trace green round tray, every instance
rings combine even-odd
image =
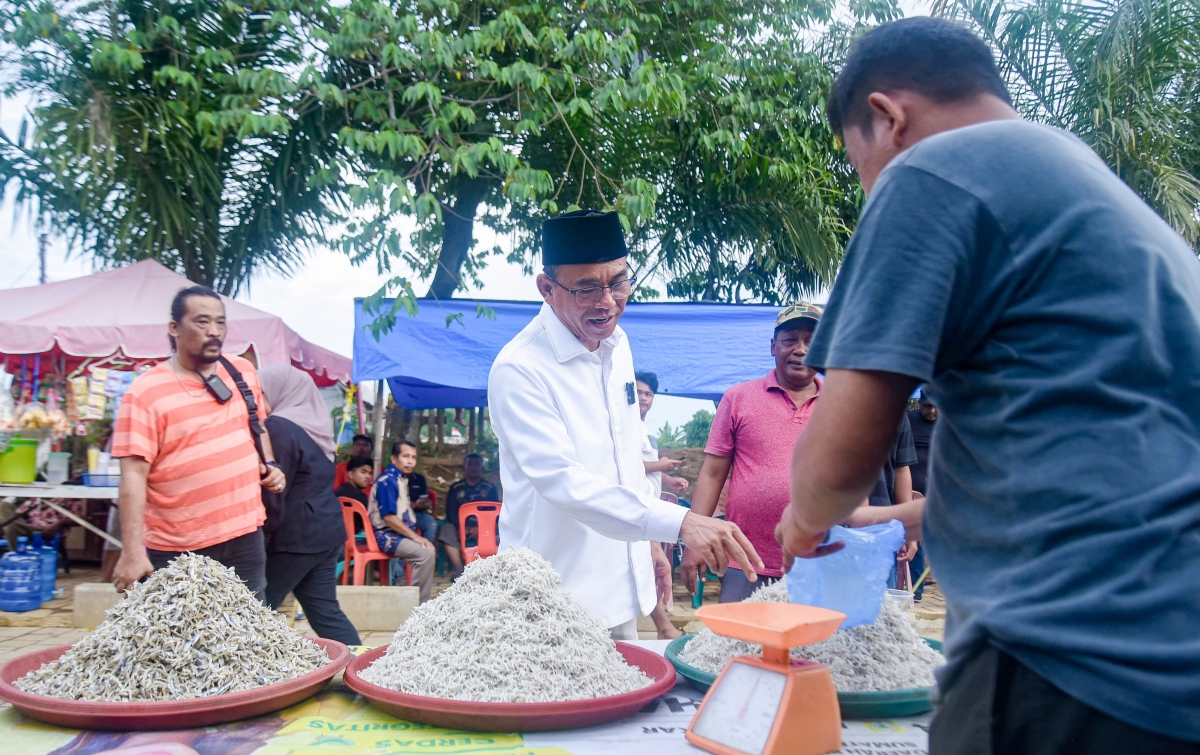
[[[930,698],[931,687],[903,690],[859,692],[837,692],[842,719],[887,719],[915,715],[927,712],[933,708]],[[717,674],[707,673],[684,662],[678,657],[684,647],[697,634],[691,633],[673,640],[667,647],[666,656],[676,669],[693,687],[706,692],[716,680]],[[922,638],[935,650],[942,652],[942,643],[936,639]]]

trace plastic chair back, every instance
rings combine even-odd
[[[501,502],[481,501],[463,504],[460,508],[458,525],[460,542],[464,564],[468,564],[479,558],[485,558],[496,554],[499,548],[498,529],[498,520],[502,506]],[[467,518],[474,515],[477,522],[476,546],[467,547],[466,526]]]
[[[353,498],[339,497],[342,506],[343,520],[347,536],[344,555],[345,567],[342,574],[342,584],[364,585],[367,565],[373,561],[379,561],[379,580],[381,585],[390,585],[390,577],[389,562],[392,556],[382,551],[378,546],[366,507]],[[357,529],[356,520],[361,520],[363,530],[366,535],[364,547],[360,548],[356,541],[355,534]]]

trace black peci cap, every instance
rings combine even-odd
[[[542,265],[588,264],[611,261],[629,256],[623,229],[617,212],[604,213],[586,210],[581,210],[544,221],[542,225]]]

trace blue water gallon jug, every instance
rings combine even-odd
[[[16,551],[4,555],[0,560],[0,610],[12,612],[23,612],[37,609],[41,605],[40,557],[29,551],[26,537],[19,537]]]
[[[40,566],[41,588],[40,596],[42,603],[54,599],[57,570],[57,548],[50,544],[43,541],[42,532],[34,532],[31,552],[40,557]]]

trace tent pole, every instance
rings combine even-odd
[[[359,434],[366,434],[366,420],[364,404],[362,396],[362,383],[355,385],[355,390],[357,407],[358,429]]]
[[[437,452],[440,456],[444,442],[445,418],[445,411],[442,407],[437,410]]]
[[[469,413],[468,428],[467,451],[469,453],[473,453],[476,436],[476,408],[470,408]]]
[[[376,397],[374,411],[374,456],[375,470],[382,471],[384,455],[384,405],[386,401],[386,385],[384,380],[378,380],[376,386]]]

